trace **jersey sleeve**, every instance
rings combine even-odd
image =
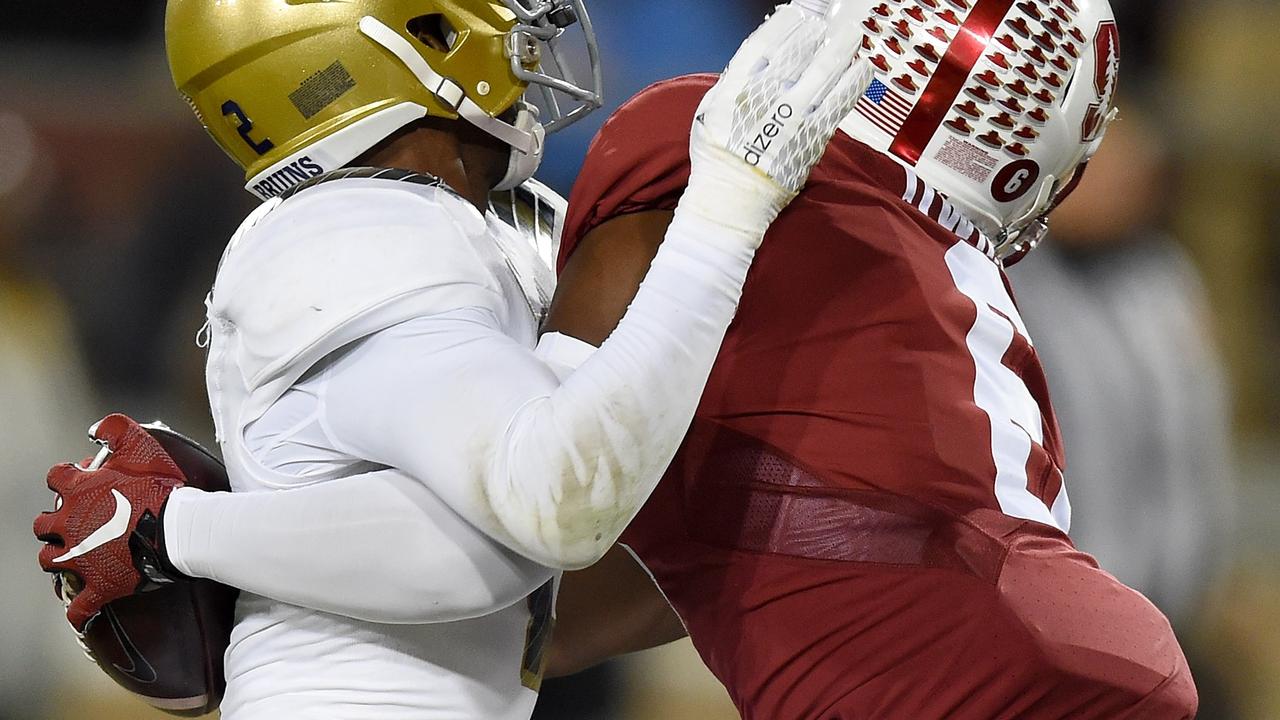
[[[690,174],[689,137],[697,107],[717,79],[712,75],[692,75],[658,83],[642,91],[616,111],[604,125],[591,144],[586,160],[572,191],[558,265],[561,270],[579,242],[592,230],[613,218],[639,212],[674,209],[688,183]]]
[[[418,624],[448,622],[484,616],[519,601],[550,580],[554,572],[503,548],[450,509],[429,485],[396,470],[391,469],[274,492],[210,493],[183,487],[173,492],[165,509],[165,550],[176,568],[190,576],[208,578],[277,601],[370,622],[390,624]]]

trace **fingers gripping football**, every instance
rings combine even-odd
[[[858,25],[846,2],[827,7],[825,16],[817,12],[825,3],[810,1],[803,5],[782,5],[744,44],[700,107],[693,137],[695,164],[715,150],[729,151],[740,164],[758,171],[777,185],[785,194],[794,195],[804,186],[813,165],[821,158],[840,121],[849,114],[871,78],[869,66],[857,58]]]
[[[111,414],[91,428],[91,437],[111,449],[110,465],[118,471],[146,474],[173,479],[182,479],[182,473],[174,461],[149,432],[133,419],[121,414]]]
[[[48,473],[47,484],[58,496],[54,511],[40,514],[32,526],[38,539],[45,543],[38,556],[41,567],[49,573],[71,573],[79,579],[78,588],[68,607],[67,618],[79,632],[109,602],[133,594],[152,584],[171,580],[161,554],[158,520],[170,492],[184,484],[183,474],[155,440],[134,421],[122,415],[111,415],[94,428],[94,437],[112,450],[110,456],[97,470],[70,464],[57,465]]]

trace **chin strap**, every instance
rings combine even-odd
[[[467,121],[513,148],[513,164],[517,162],[515,155],[529,156],[540,161],[543,147],[543,132],[536,115],[522,108],[516,124],[510,124],[491,116],[467,97],[465,90],[456,82],[437,73],[406,39],[376,18],[365,16],[360,21],[359,28],[362,33],[397,57],[441,103]]]

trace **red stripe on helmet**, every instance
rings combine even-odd
[[[979,0],[956,35],[917,104],[900,129],[889,150],[910,164],[915,165],[962,89],[967,78],[989,45],[990,41],[1013,4],[1015,0]]]

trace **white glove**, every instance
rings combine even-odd
[[[812,166],[820,160],[837,126],[851,111],[872,78],[869,64],[856,57],[859,39],[858,20],[851,3],[820,0],[797,0],[796,4],[782,6],[743,44],[717,83],[705,97],[698,110],[691,137],[692,176],[680,208],[730,229],[752,248],[757,247],[769,225],[806,183]]]

